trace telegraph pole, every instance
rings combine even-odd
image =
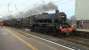
[[[8,12],[10,16],[10,8],[9,10],[10,4],[8,2]]]

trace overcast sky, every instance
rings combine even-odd
[[[75,0],[0,0],[0,16],[5,16],[9,14],[14,14],[18,12],[22,12],[37,6],[41,4],[45,4],[49,2],[53,2],[56,6],[57,5],[60,11],[64,11],[68,16],[72,16],[75,15]],[[9,10],[8,11],[8,9],[9,9]]]

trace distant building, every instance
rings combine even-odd
[[[84,29],[89,29],[89,0],[76,0],[76,7],[75,11],[76,9],[75,14],[77,20],[77,24],[79,28]]]
[[[71,24],[76,24],[76,17],[75,16],[71,16],[70,21],[71,19]]]

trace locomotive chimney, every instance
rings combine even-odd
[[[59,10],[57,8],[55,13],[58,14],[59,12]]]

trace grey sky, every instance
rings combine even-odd
[[[68,16],[71,16],[75,14],[74,11],[75,13],[75,0],[0,0],[0,16],[5,16],[11,14],[16,14],[18,12],[22,12],[37,6],[41,4],[45,4],[49,2],[52,2],[56,4],[54,5],[57,5],[60,11],[64,11]],[[8,10],[8,4],[9,6],[9,13]]]

